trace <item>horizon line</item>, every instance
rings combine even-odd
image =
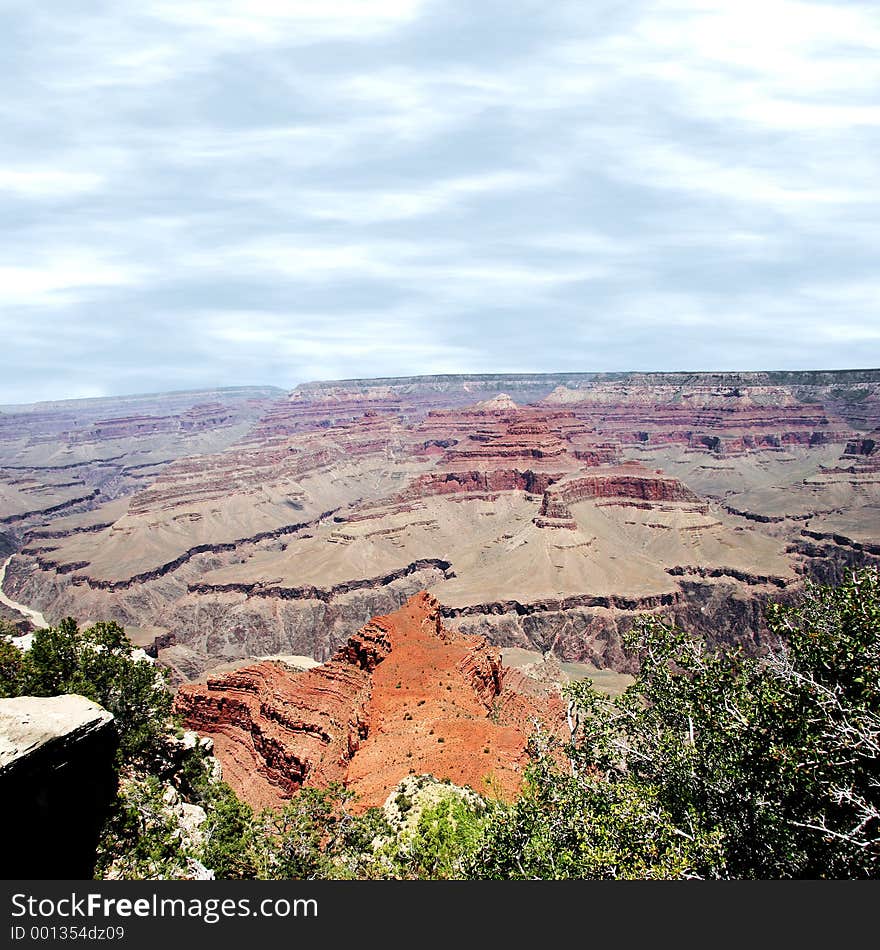
[[[850,368],[826,369],[707,370],[631,370],[465,373],[431,373],[402,376],[353,377],[302,381],[288,387],[265,383],[197,387],[186,389],[159,390],[121,393],[101,396],[74,396],[25,402],[0,403],[0,413],[5,410],[55,405],[61,403],[96,403],[128,399],[145,399],[155,397],[185,396],[202,393],[242,393],[254,390],[267,390],[285,394],[304,388],[326,386],[333,384],[358,384],[391,385],[419,381],[492,381],[505,379],[538,381],[549,378],[581,379],[588,381],[637,377],[694,377],[805,376],[840,376],[864,374],[877,374],[880,383],[880,367],[854,367]]]

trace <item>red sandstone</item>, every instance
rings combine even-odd
[[[480,636],[467,636],[444,629],[440,621],[438,602],[424,593],[412,597],[397,613],[373,619],[323,666],[298,674],[279,663],[260,663],[199,684],[181,686],[175,704],[188,726],[213,737],[225,778],[242,797],[256,807],[281,805],[302,784],[321,786],[338,779],[357,792],[359,808],[381,804],[396,784],[408,774],[428,773],[480,791],[510,797],[520,787],[533,720],[543,721],[552,731],[561,731],[564,711],[558,694],[538,689],[518,672],[503,668],[499,651]]]

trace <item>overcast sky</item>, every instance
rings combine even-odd
[[[71,0],[0,0],[0,324],[4,353],[0,402],[260,383],[289,387],[309,379],[450,372],[880,367],[880,3],[780,0],[503,0],[148,0],[144,4]]]

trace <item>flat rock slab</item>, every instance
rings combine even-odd
[[[33,697],[29,696],[0,699],[0,773],[49,744],[59,742],[66,746],[74,744],[102,729],[113,720],[112,714],[99,705],[79,695],[70,694],[51,697]]]

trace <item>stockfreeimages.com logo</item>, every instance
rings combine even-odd
[[[210,898],[165,898],[154,894],[148,897],[130,899],[110,897],[96,893],[81,895],[75,893],[59,898],[40,898],[21,893],[11,895],[12,917],[36,919],[61,918],[68,920],[101,919],[107,922],[135,918],[182,918],[199,919],[210,925],[225,919],[246,917],[279,918],[318,916],[318,904],[314,898],[266,898],[252,901],[248,898],[228,899]]]

